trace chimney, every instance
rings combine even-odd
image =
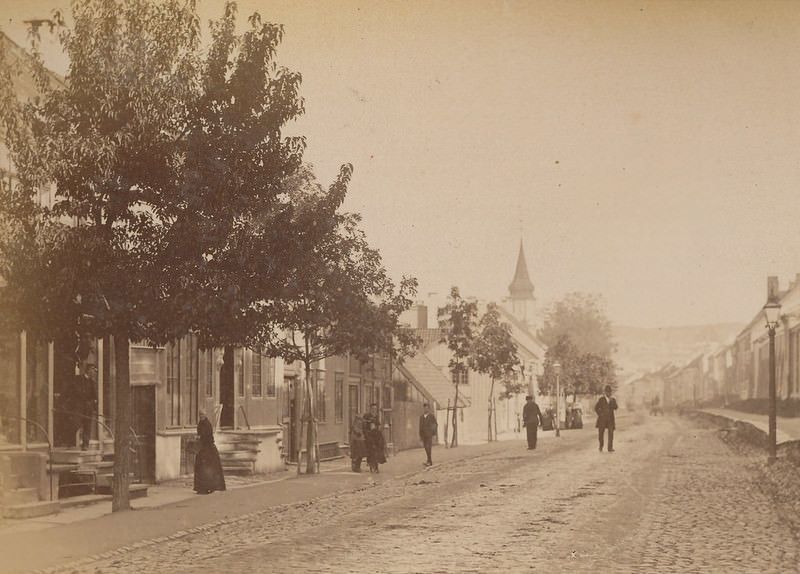
[[[426,305],[422,304],[418,304],[416,309],[417,313],[417,328],[424,329],[428,329],[428,309]]]
[[[767,283],[767,300],[771,302],[777,301],[778,297],[779,285],[777,276],[769,276]]]

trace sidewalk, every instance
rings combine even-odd
[[[191,480],[185,478],[150,486],[147,497],[131,500],[132,511],[112,514],[110,501],[79,507],[66,508],[56,515],[20,520],[7,520],[0,523],[0,570],[6,574],[39,570],[109,552],[144,541],[180,536],[197,527],[230,520],[270,508],[311,500],[424,472],[424,450],[417,448],[399,452],[382,465],[379,474],[351,472],[348,458],[321,463],[321,473],[316,475],[297,475],[295,468],[281,473],[249,477],[226,477],[229,490],[199,497],[191,489]],[[519,441],[521,449],[524,445],[524,435],[512,433],[495,442],[473,445],[463,445],[450,449],[440,445],[434,446],[433,459],[435,465],[456,460],[463,460],[509,447],[508,441]],[[542,440],[548,440],[552,432],[539,433]]]
[[[753,425],[766,433],[769,433],[769,420],[767,415],[752,414],[723,408],[705,408],[698,410],[717,416],[727,418],[733,421],[741,421],[749,423]],[[776,439],[778,444],[788,442],[800,440],[800,418],[794,418],[776,417]]]

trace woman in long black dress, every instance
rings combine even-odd
[[[215,445],[212,425],[204,413],[200,411],[197,432],[199,439],[199,447],[195,457],[194,474],[194,490],[199,494],[208,494],[216,490],[224,491],[226,488],[223,471],[218,451]]]

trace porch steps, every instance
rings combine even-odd
[[[228,474],[243,475],[250,475],[255,473],[255,464],[259,450],[259,439],[245,434],[230,432],[228,433],[222,432],[217,434],[217,448],[219,452],[222,466],[224,473]]]
[[[103,454],[96,450],[66,449],[58,449],[53,452],[52,460],[53,464],[72,464],[85,465],[101,461],[103,458]]]

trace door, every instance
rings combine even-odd
[[[224,351],[223,360],[223,364],[220,370],[220,401],[222,405],[222,412],[220,418],[220,428],[233,428],[235,423],[235,400],[234,351],[233,347],[226,347]]]
[[[286,413],[282,421],[286,428],[284,440],[287,456],[287,460],[291,462],[297,462],[298,430],[297,425],[298,421],[297,412],[297,402],[295,394],[297,386],[295,377],[284,377],[284,388],[286,389],[284,411]]]
[[[154,384],[145,386],[132,386],[133,412],[132,426],[137,438],[136,455],[132,465],[132,470],[142,482],[155,483],[155,467],[156,459],[155,446],[156,424],[155,417],[156,405]]]
[[[356,414],[359,412],[359,385],[350,383],[348,387],[348,433]]]

